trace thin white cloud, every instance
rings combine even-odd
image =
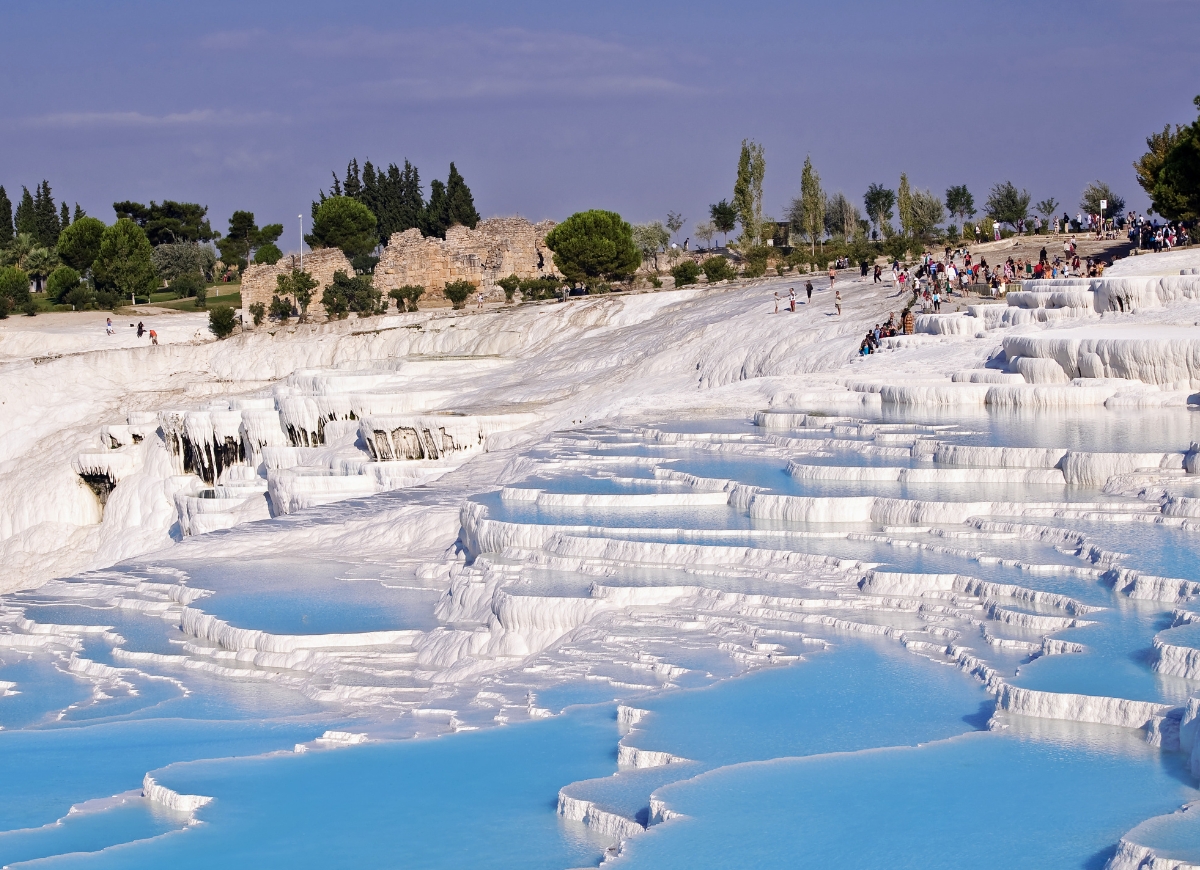
[[[23,119],[23,126],[39,128],[165,128],[195,126],[243,126],[283,120],[278,114],[270,112],[237,112],[209,109],[196,109],[190,111],[159,114],[151,114],[135,111],[116,111],[100,112],[96,111],[48,113]]]

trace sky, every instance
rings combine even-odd
[[[1148,4],[1123,0],[779,2],[522,2],[389,3],[370,0],[263,2],[3,2],[4,62],[0,70],[0,180],[11,196],[47,178],[57,196],[111,222],[113,201],[171,199],[206,203],[215,229],[224,230],[233,209],[253,210],[260,224],[284,222],[286,249],[310,203],[352,157],[382,165],[412,160],[425,182],[446,177],[451,160],[467,179],[480,214],[558,219],[587,208],[611,208],[632,222],[664,220],[669,209],[687,217],[686,236],[714,202],[731,196],[741,140],[762,142],[766,154],[765,212],[779,218],[797,191],[804,158],[810,156],[827,192],[843,191],[856,204],[873,181],[895,188],[902,171],[918,189],[967,184],[981,205],[992,185],[1009,179],[1039,200],[1052,196],[1074,215],[1084,185],[1103,179],[1140,211],[1147,203],[1130,169],[1148,134],[1167,123],[1191,123],[1200,86],[1200,2],[1171,0]]]

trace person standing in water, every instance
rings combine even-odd
[[[839,317],[842,313],[841,309],[842,297],[841,297],[840,289],[835,291],[835,302],[836,312]]]
[[[149,335],[152,345],[158,346],[158,337],[157,332],[153,329],[149,329]]]
[[[145,331],[143,322],[139,321],[137,325],[137,336],[139,339],[143,337]]]
[[[775,308],[774,313],[777,314],[779,313],[779,305],[781,298],[779,292],[775,290],[774,294]]]
[[[836,278],[836,271],[833,265],[831,265],[828,270],[828,274],[831,290],[834,285]]]
[[[112,322],[111,317],[106,319],[106,335],[115,335],[114,328]]]
[[[789,309],[793,314],[796,310],[796,296],[794,288],[789,288],[789,293],[788,297],[789,301]]]
[[[810,304],[813,290],[812,280],[808,280],[805,287],[807,300]]]

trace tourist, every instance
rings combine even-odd
[[[149,329],[149,335],[152,345],[158,346],[158,337],[157,332],[153,329]]]
[[[779,305],[781,297],[777,289],[774,293],[774,297],[775,305],[774,313],[777,314],[779,313]]]
[[[836,277],[836,273],[835,266],[831,265],[828,270],[828,274],[830,285],[831,290],[834,285]]]
[[[144,327],[143,322],[139,321],[137,325],[137,336],[139,339],[143,337],[144,333]]]
[[[842,299],[840,289],[835,291],[835,302],[836,312],[839,317],[842,313],[841,308]]]
[[[805,288],[807,300],[810,304],[813,290],[813,285],[811,280],[807,280]]]
[[[882,268],[880,265],[876,264],[874,268],[873,277],[873,284],[877,284],[882,283]]]
[[[789,308],[792,313],[795,313],[796,309],[796,294],[793,288],[789,288],[789,293],[788,297],[789,301]]]
[[[106,335],[114,335],[115,333],[111,317],[106,319]]]

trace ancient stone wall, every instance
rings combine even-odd
[[[481,288],[487,299],[502,298],[503,294],[495,281],[513,274],[523,279],[559,274],[552,263],[552,253],[545,245],[545,236],[556,225],[552,220],[534,224],[520,217],[484,219],[473,229],[458,225],[448,228],[445,240],[435,237],[423,237],[417,228],[393,234],[376,267],[374,283],[384,294],[403,285],[420,285],[426,289],[422,301],[444,300],[443,289],[447,283],[465,279]]]
[[[301,266],[297,254],[284,257],[273,265],[262,264],[249,266],[243,274],[241,287],[242,313],[243,324],[252,323],[249,306],[260,301],[268,310],[277,289],[277,277],[282,274],[289,274],[292,269]],[[335,271],[345,271],[349,276],[354,274],[353,266],[342,251],[336,248],[313,250],[303,256],[303,268],[319,283],[313,292],[313,300],[307,312],[313,317],[325,317],[324,309],[319,301],[325,289],[332,283]]]

